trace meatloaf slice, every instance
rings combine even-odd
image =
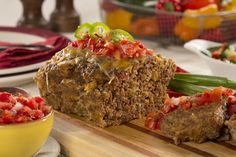
[[[97,126],[104,127],[112,125],[117,125],[144,116],[149,112],[157,110],[162,103],[166,96],[167,85],[172,78],[176,67],[172,60],[164,58],[159,55],[151,55],[143,57],[123,59],[117,59],[106,56],[100,56],[92,57],[90,52],[86,50],[81,50],[69,46],[56,54],[47,64],[40,68],[35,78],[35,80],[39,89],[41,96],[45,98],[48,104],[52,105],[54,109],[58,110],[65,113],[73,114],[84,117],[89,120],[93,121]]]
[[[231,95],[232,91],[226,88],[218,87],[211,90],[206,90],[205,92],[196,94],[191,96],[184,96],[178,97],[166,98],[159,112],[153,113],[149,113],[145,121],[145,126],[154,129],[158,129],[162,131],[165,135],[173,139],[176,144],[186,141],[193,141],[199,143],[201,143],[207,140],[216,139],[221,136],[224,130],[227,131],[225,125],[225,120],[228,118],[227,103],[229,95]],[[231,125],[233,132],[233,119],[231,123],[230,121],[227,125]]]
[[[163,133],[171,137],[172,137],[176,144],[180,143],[182,141],[192,141],[200,143],[205,141],[208,139],[215,139],[219,137],[221,129],[222,128],[224,124],[226,108],[225,105],[225,101],[223,101],[219,103],[215,103],[204,106],[197,107],[193,107],[190,109],[186,110],[181,107],[179,107],[171,113],[167,114],[161,123],[160,128]]]

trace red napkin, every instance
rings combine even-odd
[[[3,51],[0,51],[0,69],[15,67],[27,65],[31,64],[36,63],[50,59],[54,54],[64,48],[68,44],[69,40],[66,38],[62,36],[55,36],[48,38],[46,41],[42,42],[32,43],[32,45],[52,45],[53,47],[52,49],[48,50],[39,50],[37,49],[33,50],[22,48],[9,48]],[[12,43],[0,42],[0,45],[10,45],[15,44],[17,43]]]

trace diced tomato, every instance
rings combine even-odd
[[[223,93],[223,89],[220,87],[216,88],[214,88],[211,93],[211,96],[210,97],[211,101],[215,102],[219,102],[222,98]]]
[[[7,110],[5,110],[2,114],[2,120],[4,124],[8,124],[14,122],[14,115],[11,111]]]
[[[13,106],[14,104],[7,102],[0,102],[0,109],[3,110],[10,110]]]
[[[44,103],[44,99],[40,97],[36,96],[35,95],[34,100],[38,103]]]
[[[232,105],[230,105],[228,109],[230,114],[236,114],[236,104]]]
[[[18,96],[14,97],[9,93],[4,92],[0,92],[0,124],[20,123],[24,123],[26,122],[35,120],[40,119],[47,115],[51,112],[52,108],[50,106],[46,106],[43,99],[39,97],[26,98],[22,96]]]
[[[44,113],[40,110],[33,110],[31,113],[31,117],[33,120],[40,119],[44,117]]]
[[[228,97],[228,103],[231,104],[236,104],[236,96],[232,95]]]
[[[225,88],[223,91],[223,96],[227,96],[225,97],[232,95],[236,96],[236,93],[233,93],[233,90],[229,88]]]
[[[147,127],[151,129],[156,129],[160,130],[161,129],[160,127],[161,123],[164,118],[164,114],[160,112],[158,113],[149,113],[146,118],[145,123],[145,127]]]
[[[30,107],[30,109],[34,109],[34,110],[38,109],[38,103],[34,100],[36,99],[33,98],[29,99],[29,100],[27,104],[28,107]]]
[[[164,104],[162,109],[164,113],[169,113],[171,110],[171,106],[168,104]]]
[[[186,103],[181,103],[181,107],[185,110],[187,110],[191,108],[191,103],[189,102],[184,102]]]
[[[217,50],[213,52],[212,53],[212,58],[219,59],[221,58],[221,52]]]
[[[0,95],[0,101],[3,102],[10,102],[10,100],[11,94],[6,92],[1,92]]]
[[[168,113],[174,111],[178,106],[172,103],[171,99],[169,98],[167,98],[164,103],[163,108],[162,106],[162,110],[164,113]]]
[[[221,47],[218,49],[212,52],[212,58],[219,59],[223,58],[222,57],[222,53],[224,52],[228,45],[227,43],[223,43]]]
[[[32,109],[30,107],[26,106],[24,106],[24,107],[19,110],[18,109],[18,114],[20,114],[30,116],[30,114],[32,111]]]
[[[17,102],[22,103],[20,104],[27,105],[28,103],[28,99],[22,96],[16,98]]]
[[[73,47],[78,47],[78,41],[72,41],[74,42],[70,42],[69,45],[71,45]]]
[[[155,129],[158,127],[156,126],[157,124],[153,119],[153,117],[147,116],[145,122],[145,127],[147,127],[151,129]]]
[[[90,50],[93,54],[95,56],[106,56],[113,57],[117,59],[117,52],[121,53],[120,54],[119,56],[122,58],[135,58],[148,55],[152,55],[154,53],[153,51],[146,48],[144,46],[140,41],[136,41],[134,42],[127,40],[121,40],[120,42],[116,43],[110,41],[110,39],[103,38],[98,36],[97,38],[93,38],[89,35],[86,35],[83,39],[76,41],[78,42],[78,46],[73,46],[74,44],[75,43],[71,43],[70,45],[74,47],[77,47],[83,50],[86,49]]]
[[[179,97],[184,95],[184,94],[170,90],[167,91],[169,97],[171,98],[172,97]]]
[[[15,104],[16,102],[16,101],[10,93],[4,92],[0,92],[0,102],[6,102]]]
[[[17,123],[24,123],[30,120],[28,116],[19,116],[21,117],[17,117],[15,121]]]
[[[187,73],[189,72],[183,69],[178,66],[176,68],[176,72],[183,73]]]
[[[209,90],[205,91],[205,93],[200,94],[197,96],[196,97],[196,101],[195,101],[198,105],[199,106],[205,105],[211,103],[212,102],[211,97],[211,91],[207,91]]]

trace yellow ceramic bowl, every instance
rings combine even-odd
[[[52,128],[54,116],[54,115],[53,111],[51,113],[42,119],[26,123],[18,124],[14,124],[4,125],[0,126],[0,157],[32,157],[43,145],[46,141],[49,135]]]

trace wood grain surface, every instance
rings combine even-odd
[[[124,124],[120,126],[114,126],[106,128],[99,128],[83,121],[61,113],[60,112],[56,112],[55,124],[52,132],[52,136],[60,143],[65,154],[71,157],[236,157],[236,142],[228,141],[230,142],[220,142],[214,141],[201,144],[197,144],[192,142],[186,142],[179,145],[175,145],[173,141],[165,136],[160,133],[162,132],[147,129],[142,125],[144,124],[142,119],[132,121],[129,123]]]

